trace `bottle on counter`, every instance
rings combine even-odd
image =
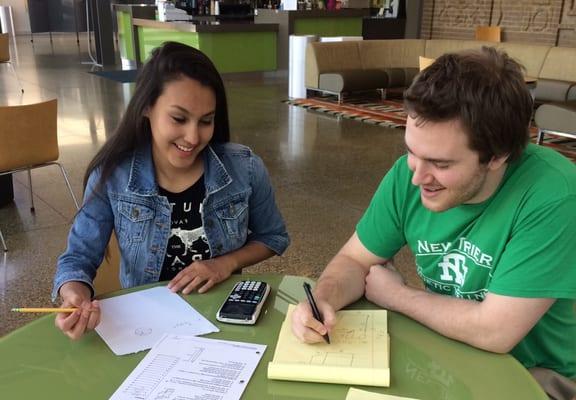
[[[198,11],[198,4],[197,0],[188,0],[189,7],[190,7],[192,11],[192,15],[197,15]]]

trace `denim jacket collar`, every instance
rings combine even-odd
[[[208,145],[203,152],[204,158],[204,170],[206,190],[206,194],[207,196],[220,190],[232,183],[232,178],[226,169],[224,165],[212,147],[213,146]]]
[[[153,158],[151,155],[151,145],[146,145],[135,150],[130,167],[130,174],[126,190],[133,193],[144,196],[149,196],[158,195],[158,187],[156,179]],[[222,162],[210,144],[202,152],[204,159],[204,170],[206,190],[206,195],[209,195],[222,189],[231,183],[232,179]]]

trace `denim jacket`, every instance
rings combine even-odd
[[[98,168],[91,174],[86,187],[83,206],[76,216],[69,235],[67,249],[58,259],[52,298],[56,298],[60,287],[67,281],[81,281],[93,288],[92,283],[102,259],[113,230],[117,235],[120,251],[120,284],[125,288],[159,281],[171,228],[171,210],[167,197],[159,195],[150,145],[138,149],[129,157],[118,165],[99,191],[94,191],[100,175]],[[212,257],[217,257],[240,248],[248,242],[254,241],[262,243],[277,254],[282,254],[290,242],[283,219],[276,204],[267,171],[261,159],[248,148],[237,143],[210,144],[203,151],[206,194],[202,204],[202,221]]]

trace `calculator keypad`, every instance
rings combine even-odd
[[[239,303],[258,304],[261,300],[265,292],[266,287],[262,282],[254,281],[242,281],[237,283],[229,297],[228,301],[235,303]]]

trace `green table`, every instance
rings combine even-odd
[[[446,338],[401,315],[390,312],[389,317],[389,330],[391,338],[391,384],[390,388],[360,387],[366,390],[423,399],[548,399],[529,373],[511,356],[488,353]],[[144,356],[146,352],[125,356],[115,356],[96,333],[92,332],[76,342],[71,341],[54,327],[54,315],[47,315],[21,328],[0,339],[0,398],[8,399],[56,398],[60,400],[71,399],[108,399]],[[207,294],[183,296],[186,300],[221,329],[219,333],[212,334],[208,337],[267,344],[267,349],[242,398],[247,399],[344,399],[349,386],[268,380],[266,376],[267,364],[273,358],[277,336],[289,303],[295,303],[304,298],[302,283],[310,279],[300,277],[273,275],[245,275],[236,275]],[[256,326],[227,325],[216,321],[215,313],[235,282],[242,279],[260,279],[268,282],[273,290]],[[351,308],[374,308],[368,301],[360,301]],[[122,291],[117,294],[154,286],[154,285]]]

